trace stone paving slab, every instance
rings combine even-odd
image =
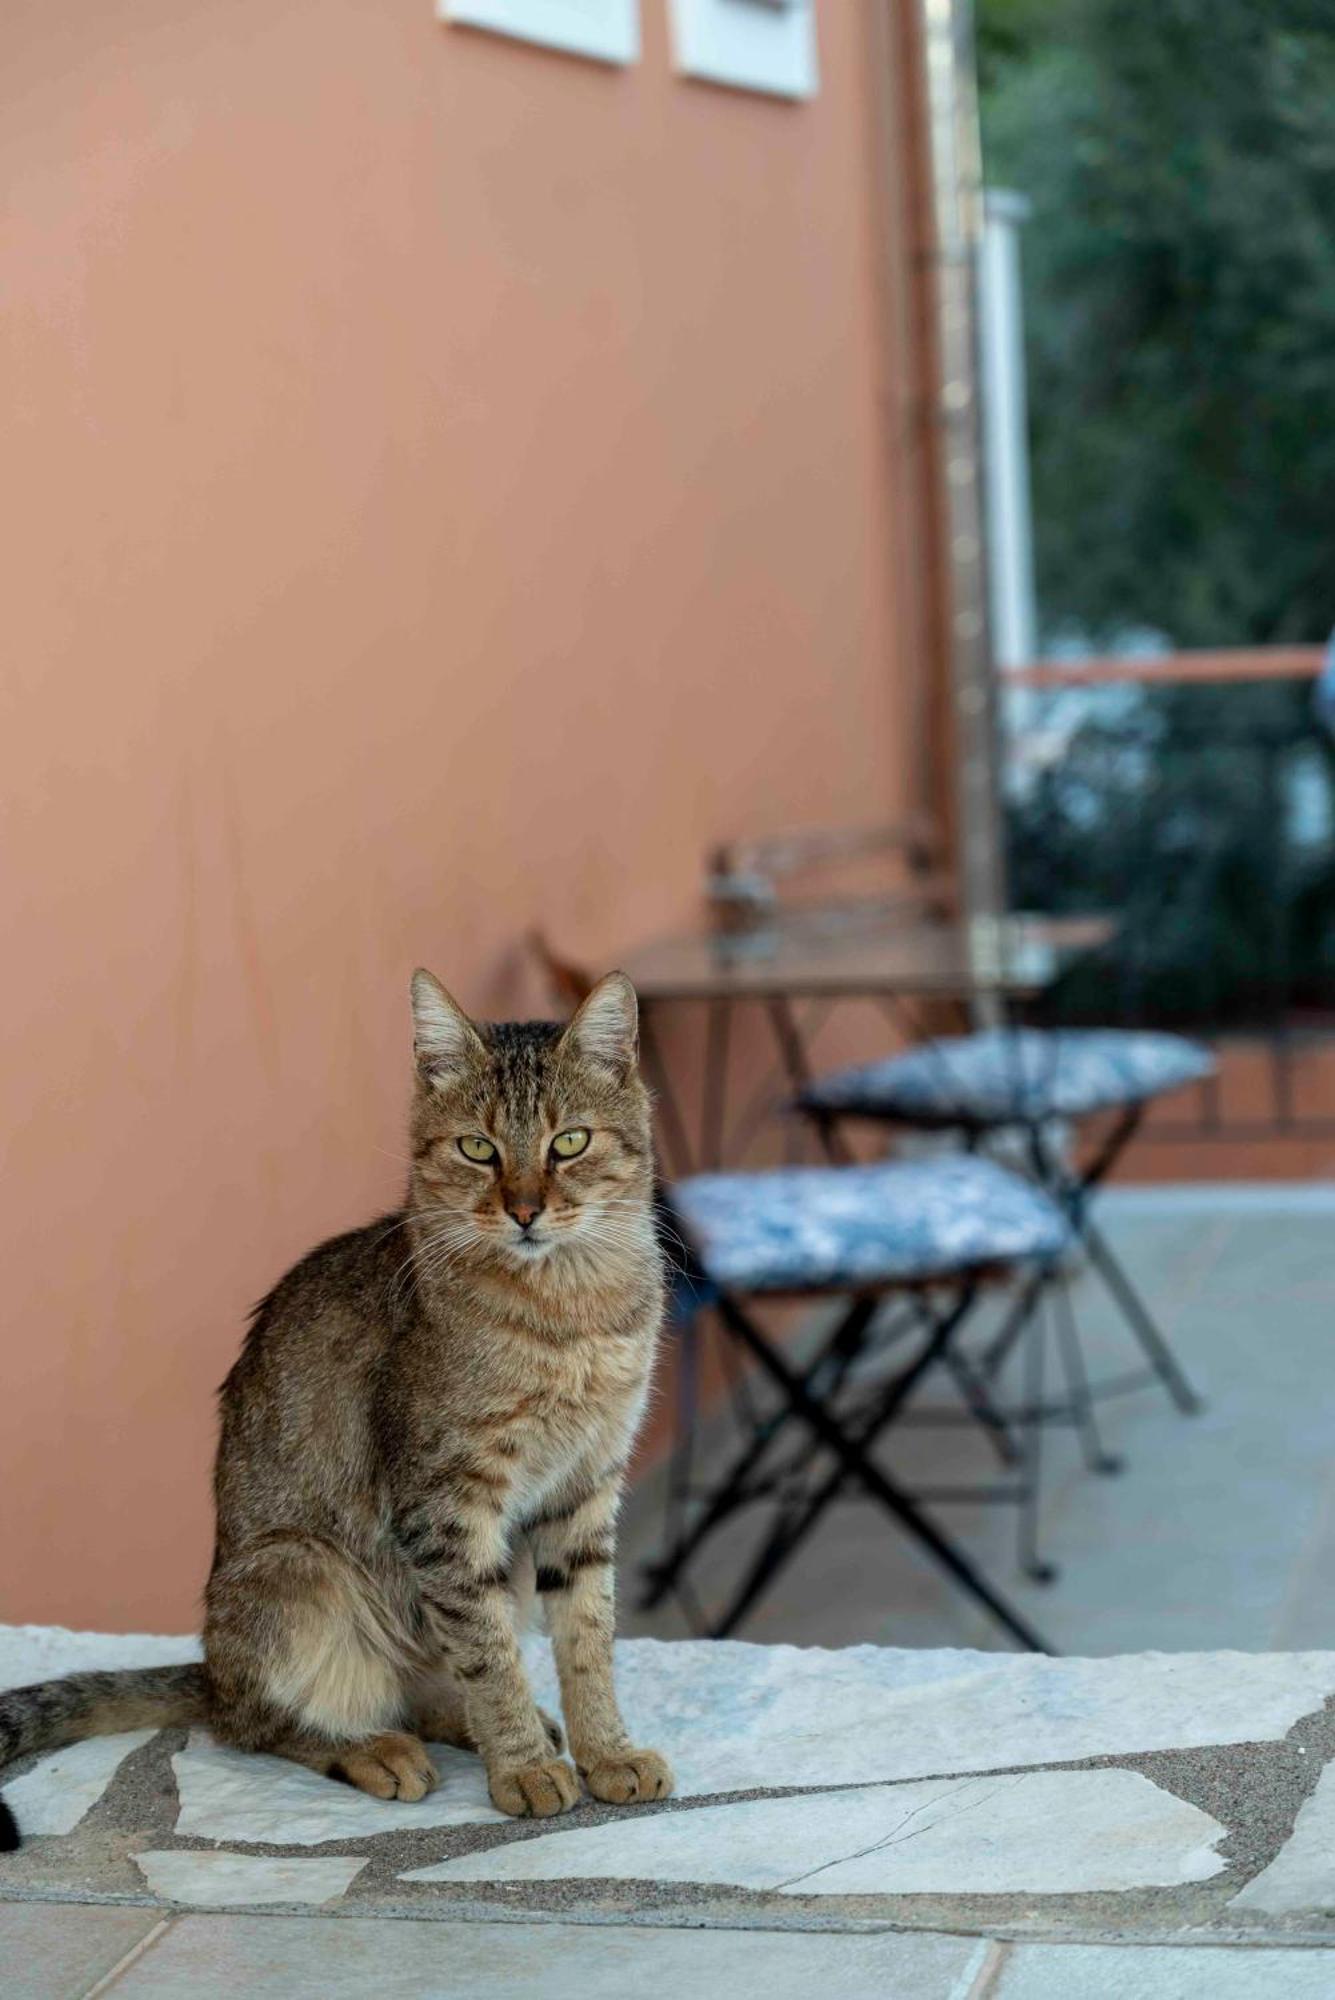
[[[1335,1654],[1150,1654],[1098,1659],[859,1646],[836,1649],[729,1642],[628,1640],[618,1644],[618,1679],[627,1713],[648,1735],[671,1743],[680,1797],[788,1787],[866,1783],[1248,1741],[1277,1740],[1335,1690]],[[540,1642],[529,1655],[540,1698],[555,1703],[557,1692],[547,1649]]]
[[[672,1742],[680,1797],[758,1789],[863,1783],[1245,1741],[1277,1740],[1335,1690],[1335,1653],[1149,1653],[1102,1659],[1050,1658],[948,1649],[908,1650],[868,1645],[837,1648],[639,1639],[618,1642],[618,1672],[624,1707],[642,1729]],[[200,1657],[196,1640],[61,1632],[58,1628],[0,1627],[0,1687],[92,1666],[152,1664]],[[540,1639],[527,1642],[527,1659],[539,1698],[554,1705],[558,1696],[548,1648]]]
[[[151,1741],[156,1732],[148,1729],[86,1740],[60,1750],[45,1758],[35,1768],[5,1784],[5,1800],[27,1836],[70,1834],[104,1793],[127,1756]]]
[[[556,1830],[412,1871],[402,1879],[415,1882],[605,1880],[718,1883],[788,1895],[1047,1894],[1135,1889],[1207,1880],[1225,1867],[1214,1848],[1227,1830],[1211,1817],[1132,1771],[1094,1770],[985,1776],[752,1800],[565,1831]]]
[[[912,1928],[1018,1939],[1158,1938],[1198,1949],[1220,1940],[1335,1940],[1323,1858],[1333,1846],[1324,1770],[1335,1749],[1335,1655],[1173,1655],[1090,1661],[860,1648],[830,1650],[634,1641],[622,1648],[621,1676],[635,1725],[688,1773],[684,1797],[624,1811],[587,1801],[559,1822],[514,1822],[494,1812],[476,1759],[442,1750],[442,1790],[422,1808],[374,1801],[274,1759],[242,1758],[180,1730],[96,1742],[17,1769],[4,1788],[33,1835],[19,1855],[0,1858],[0,1898],[61,1898],[177,1909],[273,1909],[348,1922],[377,1918],[643,1928],[846,1933]],[[189,1642],[0,1632],[0,1677],[12,1682],[83,1664],[188,1656]],[[541,1641],[531,1655],[540,1686],[552,1671]]]
[[[204,1852],[180,1849],[136,1852],[134,1860],[152,1894],[166,1903],[250,1909],[260,1905],[322,1904],[343,1898],[356,1875],[367,1865],[364,1859],[336,1857],[269,1857],[218,1851]]]
[[[280,1758],[242,1753],[215,1743],[206,1730],[195,1730],[172,1760],[180,1806],[174,1829],[178,1835],[269,1846],[309,1846],[379,1835],[391,1825],[397,1833],[468,1825],[506,1826],[508,1817],[491,1805],[484,1771],[478,1757],[440,1744],[430,1746],[441,1785],[418,1803],[387,1803]]]
[[[1263,1916],[1293,1916],[1315,1911],[1335,1917],[1335,1766],[1328,1765],[1322,1772],[1316,1786],[1299,1811],[1292,1835],[1268,1867],[1249,1882],[1231,1901],[1230,1908],[1236,1912],[1253,1912]]]

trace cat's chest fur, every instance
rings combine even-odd
[[[541,1292],[510,1298],[501,1290],[454,1293],[438,1322],[421,1330],[422,1344],[406,1369],[404,1409],[416,1438],[398,1461],[408,1483],[428,1487],[463,1474],[491,1493],[507,1520],[515,1524],[625,1462],[646,1401],[662,1307],[660,1274],[654,1263],[623,1285],[606,1287],[598,1298],[545,1298]]]
[[[507,1514],[528,1515],[572,1481],[603,1472],[623,1460],[640,1419],[648,1389],[656,1327],[648,1321],[632,1331],[608,1335],[587,1335],[547,1347],[525,1342],[516,1355],[510,1342],[499,1342],[493,1355],[493,1377],[470,1426],[475,1440],[507,1482]]]

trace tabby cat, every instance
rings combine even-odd
[[[613,1690],[613,1533],[628,1453],[645,1404],[665,1290],[653,1218],[649,1106],[637,1069],[636,995],[618,972],[597,985],[570,1023],[474,1024],[428,972],[412,982],[415,1058],[409,1187],[403,1210],[316,1248],[263,1301],[221,1394],[222,1427],[215,1477],[218,1541],[206,1592],[205,1664],[75,1676],[0,1695],[0,1762],[102,1732],[203,1721],[227,1744],[281,1755],[387,1799],[419,1800],[437,1784],[427,1741],[474,1747],[485,1763],[492,1801],[508,1814],[548,1816],[572,1807],[580,1790],[557,1724],[534,1707],[515,1633],[525,1570],[545,1600],[573,1761],[593,1797],[618,1804],[666,1797],[673,1779],[661,1754],[631,1745]]]

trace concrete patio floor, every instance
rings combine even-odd
[[[1044,1442],[1044,1552],[1061,1571],[1054,1585],[1030,1584],[1016,1568],[1013,1509],[952,1506],[939,1517],[1059,1651],[1089,1655],[1157,1649],[1281,1650],[1335,1646],[1335,1188],[1273,1186],[1116,1189],[1104,1197],[1099,1215],[1208,1405],[1202,1415],[1181,1417],[1157,1387],[1103,1404],[1099,1419],[1107,1444],[1127,1461],[1120,1477],[1091,1477],[1069,1432],[1051,1430]],[[833,1509],[738,1635],[806,1644],[1006,1647],[1005,1638],[869,1505],[856,1501]],[[996,1479],[996,1466],[976,1431],[896,1430],[886,1464],[908,1483],[962,1484]],[[633,1564],[656,1546],[660,1491],[653,1479],[631,1499],[623,1535],[623,1630],[675,1638],[691,1628],[677,1604],[647,1615],[633,1609]],[[1128,1335],[1097,1282],[1083,1273],[1074,1293],[1092,1375],[1121,1373],[1137,1360]],[[705,1609],[720,1604],[760,1527],[743,1517],[716,1536],[691,1575]],[[928,1399],[950,1401],[938,1382]]]
[[[1256,1950],[1013,1945],[946,1935],[777,1933],[758,1931],[602,1929],[570,1924],[415,1924],[348,1918],[335,1928],[312,1917],[160,1916],[148,1911],[0,1904],[0,1949],[8,1992],[27,2000],[190,2000],[223,1992],[263,2000],[549,2000],[619,2000],[639,1986],[671,2000],[712,2000],[761,1990],[768,2000],[809,2000],[814,1990],[852,2000],[1097,2000],[1330,2000],[1335,1954],[1325,1950]]]

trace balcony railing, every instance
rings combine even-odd
[[[1335,1137],[1335,746],[1314,717],[1311,686],[1323,658],[1319,648],[1274,649],[1048,663],[1008,672],[1006,812],[1011,894],[1016,907],[1054,912],[1101,910],[1117,918],[1116,938],[1098,958],[1077,966],[1054,997],[1049,1017],[1072,1023],[1170,1026],[1229,1046],[1246,1089],[1207,1085],[1181,1114],[1150,1127],[1152,1137]]]

